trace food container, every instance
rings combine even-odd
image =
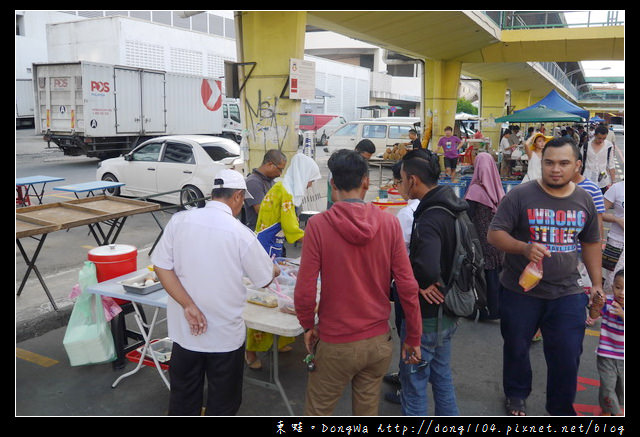
[[[386,211],[394,215],[397,215],[398,211],[407,206],[407,201],[403,200],[380,199],[372,202],[373,205],[379,208],[384,211]]]
[[[152,358],[152,353],[156,358],[160,363],[165,363],[169,361],[171,357],[173,342],[168,336],[164,338],[151,341],[146,351],[146,357]],[[138,353],[141,354],[145,346],[140,346],[142,347],[137,348]]]
[[[148,294],[163,288],[154,271],[148,273],[144,273],[128,279],[119,282],[127,292],[138,294]]]
[[[289,314],[295,315],[296,313],[293,298],[286,295],[277,295],[277,302],[279,311]]]
[[[258,289],[247,287],[247,302],[257,305],[264,306],[269,308],[273,308],[278,307],[278,301],[276,295],[266,289],[262,288]]]

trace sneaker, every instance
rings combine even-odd
[[[391,403],[397,404],[401,404],[400,397],[401,390],[396,390],[395,392],[391,392],[385,393],[384,398],[387,401]]]
[[[399,373],[395,372],[397,373],[391,373],[384,375],[383,380],[384,381],[388,383],[394,385],[399,386],[401,385],[399,377]]]

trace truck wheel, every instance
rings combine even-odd
[[[120,187],[115,187],[113,188],[109,188],[105,190],[105,194],[109,196],[120,196]],[[115,182],[119,182],[118,180],[113,174],[109,173],[105,173],[102,177],[103,182],[104,181]]]
[[[206,202],[202,193],[198,188],[192,185],[188,185],[183,187],[180,194],[180,202],[181,206],[185,209],[201,208],[204,207]]]

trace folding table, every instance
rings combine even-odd
[[[120,182],[104,181],[92,181],[88,182],[66,185],[64,186],[54,187],[54,190],[70,192],[73,192],[78,199],[78,193],[87,193],[87,197],[95,195],[94,191],[98,191],[102,190],[102,194],[105,194],[106,189],[110,189],[122,186],[126,184]]]
[[[42,201],[46,184],[47,182],[64,181],[64,178],[51,176],[39,175],[31,176],[19,178],[16,179],[16,187],[17,193],[16,204],[23,206],[31,205],[29,193],[36,196],[40,205]],[[35,186],[37,184],[43,184],[39,193]],[[23,187],[25,189],[24,194],[22,191]]]
[[[141,270],[96,284],[86,288],[87,292],[131,301],[135,310],[135,319],[140,329],[144,333],[143,327],[148,328],[148,332],[144,335],[145,343],[137,366],[131,371],[120,376],[112,385],[113,388],[123,379],[138,372],[143,364],[143,359],[151,341],[151,336],[156,323],[166,321],[166,317],[161,320],[157,319],[159,309],[166,309],[169,294],[162,288],[146,295],[141,295],[125,291],[120,282],[127,279],[144,273],[146,269]],[[278,336],[294,337],[302,334],[303,330],[298,321],[296,316],[284,313],[275,308],[269,308],[247,303],[243,311],[243,317],[247,327],[270,333],[274,336],[272,351],[273,358],[269,381],[245,376],[245,380],[263,387],[279,391],[290,415],[294,415],[293,411],[279,378],[278,347]],[[150,324],[144,324],[138,306],[140,304],[145,304],[154,307],[155,311]],[[155,356],[151,354],[156,368],[169,389],[170,385],[165,376],[164,371]]]
[[[160,289],[154,292],[147,294],[139,294],[126,291],[120,283],[122,281],[149,272],[146,268],[128,274],[95,284],[86,288],[86,292],[130,301],[135,311],[134,317],[137,324],[144,339],[144,345],[138,363],[134,369],[119,376],[112,384],[112,388],[115,388],[120,381],[138,372],[144,363],[144,360],[151,341],[153,330],[157,323],[166,321],[166,317],[162,319],[158,319],[159,309],[166,309],[168,296],[164,289]],[[145,323],[141,314],[139,305],[148,305],[154,308],[153,316],[150,323]],[[154,364],[167,388],[170,388],[170,384],[167,379],[161,364],[157,359],[154,353],[150,354]]]

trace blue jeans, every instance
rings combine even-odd
[[[428,397],[427,393],[428,383],[431,383],[435,405],[435,416],[455,416],[460,414],[457,405],[450,364],[451,352],[451,339],[457,328],[455,324],[449,328],[442,330],[442,344],[438,346],[438,334],[434,332],[423,332],[421,339],[421,348],[422,360],[429,364],[411,365],[406,364],[400,358],[399,370],[401,385],[401,402],[402,414],[406,416],[428,416]],[[403,320],[402,329],[402,339],[406,337],[406,326]]]
[[[550,300],[525,295],[502,288],[500,294],[501,332],[504,340],[503,353],[503,382],[505,397],[527,399],[532,389],[532,370],[529,357],[529,348],[533,337],[537,329],[541,329],[544,353],[547,365],[546,408],[550,415],[572,416],[577,414],[573,407],[577,389],[577,379],[583,340],[585,334],[586,306],[589,300],[585,292]]]

